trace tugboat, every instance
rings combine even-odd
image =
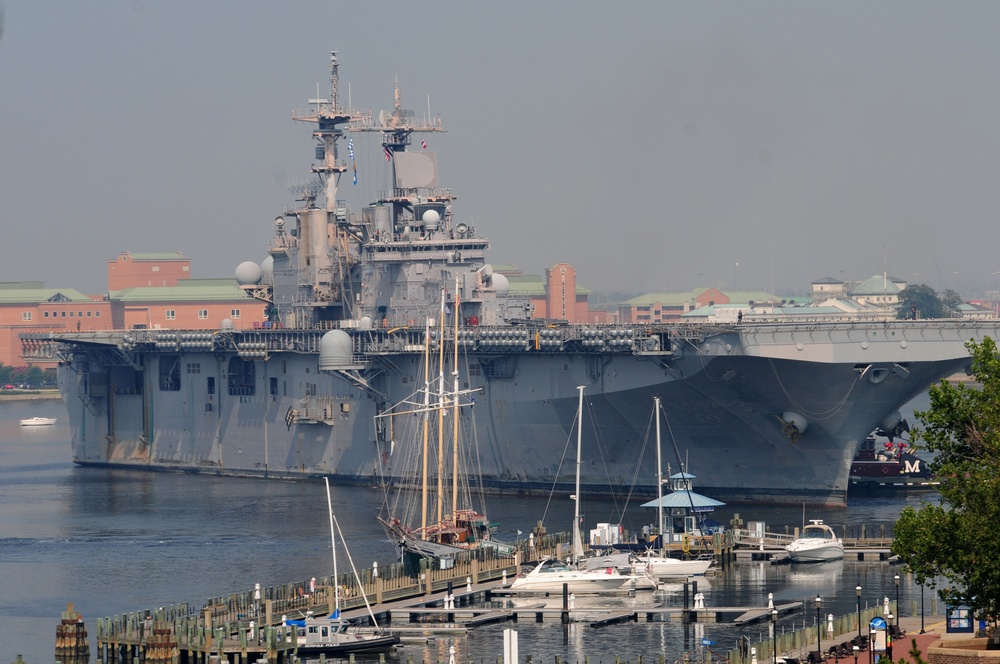
[[[889,439],[880,445],[874,432],[863,441],[851,464],[850,473],[851,489],[873,490],[882,489],[919,489],[930,490],[935,489],[938,484],[928,469],[927,462],[911,452],[906,442]]]

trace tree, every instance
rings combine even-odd
[[[936,588],[936,577],[943,577],[952,585],[938,589],[938,596],[949,605],[967,605],[980,615],[995,618],[1000,607],[1000,497],[1000,360],[994,340],[986,337],[981,344],[966,343],[972,357],[971,372],[979,385],[951,384],[944,380],[930,388],[930,410],[915,413],[921,425],[910,433],[913,440],[935,455],[929,466],[940,482],[940,505],[924,503],[920,509],[905,508],[895,526],[893,550],[913,573],[917,582]]]
[[[899,294],[899,303],[897,309],[897,317],[901,319],[914,318],[942,318],[948,315],[942,302],[933,288],[924,284],[917,284],[905,287]]]
[[[940,295],[940,300],[947,316],[955,316],[958,314],[960,306],[963,302],[959,294],[951,289],[947,289]]]

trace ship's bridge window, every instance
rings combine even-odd
[[[175,355],[164,355],[159,358],[159,383],[161,391],[180,391],[180,374],[181,376],[179,356]]]
[[[229,395],[236,396],[253,396],[255,393],[255,366],[253,362],[249,361],[245,361],[237,357],[230,358],[228,376],[228,389]]]

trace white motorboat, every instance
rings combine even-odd
[[[645,569],[647,573],[657,579],[690,577],[704,575],[713,562],[711,559],[705,560],[699,559],[683,560],[675,558],[649,555],[634,560],[633,569]]]
[[[631,580],[632,576],[623,576],[613,567],[590,570],[574,569],[561,561],[553,559],[544,559],[527,574],[514,580],[509,589],[514,592],[533,593],[562,592],[563,586],[567,586],[568,592],[576,594],[587,593],[596,593],[621,590]]]
[[[58,418],[50,418],[35,416],[35,417],[19,420],[20,426],[41,426],[54,425]]]
[[[809,525],[805,525],[799,537],[785,547],[792,562],[824,562],[844,559],[844,548],[843,543],[830,526],[823,524],[822,520],[811,520]]]

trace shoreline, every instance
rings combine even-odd
[[[61,394],[57,388],[27,391],[11,390],[6,390],[0,391],[0,403],[9,402],[47,400],[61,400]]]

